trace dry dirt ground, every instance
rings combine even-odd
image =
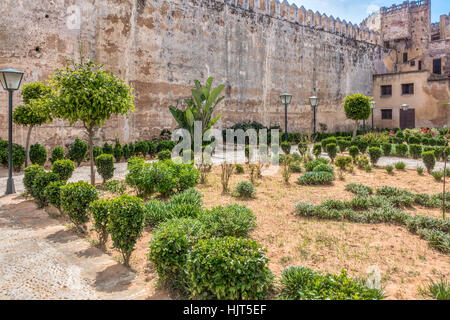
[[[413,170],[397,171],[391,176],[382,169],[375,169],[370,173],[356,169],[353,174],[347,173],[344,181],[336,180],[332,186],[299,186],[295,182],[300,174],[291,175],[291,185],[285,185],[279,172],[272,176],[266,176],[258,181],[256,198],[249,200],[240,200],[221,193],[220,167],[215,167],[208,177],[208,184],[197,186],[204,196],[204,203],[207,208],[238,203],[246,206],[253,210],[257,218],[257,228],[251,232],[251,237],[266,247],[272,270],[278,277],[286,266],[301,265],[325,272],[338,273],[345,268],[353,278],[366,278],[368,267],[377,266],[382,271],[382,284],[388,299],[424,299],[419,290],[431,279],[438,280],[441,276],[450,279],[450,257],[430,248],[426,242],[402,227],[388,224],[363,224],[333,221],[324,221],[293,216],[295,204],[299,201],[306,201],[316,204],[328,199],[351,199],[353,195],[343,190],[346,184],[353,182],[378,187],[386,185],[405,189],[413,192],[434,194],[442,191],[442,183],[437,182],[429,175],[420,176]],[[83,257],[83,252],[93,251],[102,256],[112,257],[114,268],[119,268],[120,256],[108,243],[107,256],[96,249],[96,235],[89,224],[87,235],[75,235],[66,219],[57,216],[55,210],[45,209],[54,219],[48,218],[48,214],[41,210],[36,210],[32,202],[17,198],[15,204],[2,207],[0,225],[1,235],[9,222],[5,222],[5,215],[15,217],[22,214],[24,207],[28,213],[25,222],[36,224],[20,229],[29,233],[49,232],[44,238],[50,246],[56,246],[57,242],[48,242],[48,235],[69,232],[75,237],[69,245],[70,250],[62,253],[61,259],[69,259],[71,266],[80,264],[87,270],[87,294],[81,293],[80,298],[94,299],[109,297],[94,286],[101,268],[91,257]],[[158,285],[158,277],[151,264],[147,260],[148,243],[151,239],[151,230],[145,230],[143,237],[139,240],[131,260],[131,273],[138,275],[134,280],[139,288],[143,284],[146,292],[136,298],[161,299],[175,298]],[[416,207],[409,213],[432,216],[438,218],[442,215],[439,210]],[[249,180],[248,173],[233,175],[230,182],[231,188],[239,181]],[[4,264],[6,256],[0,252],[0,265]],[[55,289],[50,297],[62,298]],[[0,300],[5,291],[0,280]],[[46,231],[47,223],[57,230]],[[121,292],[113,292],[115,298],[121,298]],[[14,256],[12,252],[17,247],[9,249],[9,255]],[[103,197],[112,197],[108,193],[102,192]],[[28,251],[21,250],[20,254],[26,256]],[[118,281],[111,275],[110,282]],[[123,298],[132,297],[122,294]]]

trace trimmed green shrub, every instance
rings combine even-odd
[[[408,151],[408,146],[404,144],[396,144],[395,147],[396,155],[402,157],[406,156],[406,155]]]
[[[431,173],[435,166],[436,161],[434,151],[424,151],[426,152],[422,152],[422,156],[423,162],[429,174],[430,173]]]
[[[155,142],[150,141],[146,141],[148,146],[148,152],[149,156],[154,157],[157,153],[157,144],[153,143]]]
[[[353,159],[355,161],[357,156],[359,155],[359,150],[357,146],[350,146],[349,149],[349,153],[350,155]]]
[[[313,172],[325,172],[334,173],[334,168],[330,165],[324,164],[322,163],[318,165],[313,169]]]
[[[437,160],[441,159],[444,160],[444,147],[436,147],[434,148],[435,154],[435,156]]]
[[[101,147],[95,146],[93,148],[93,153],[94,159],[102,154],[103,154],[103,149]]]
[[[408,139],[408,144],[413,145],[411,144],[416,144],[416,145],[421,143],[421,141],[420,137],[414,136],[410,136]]]
[[[240,237],[247,237],[249,232],[256,227],[256,218],[250,209],[246,207],[238,205],[232,205],[225,207],[219,206],[205,212],[199,216],[199,220],[205,225],[208,235],[214,237],[223,237],[227,236]]]
[[[149,151],[149,147],[147,142],[145,141],[140,141],[135,144],[135,151],[136,155],[142,156],[145,157]]]
[[[330,158],[332,163],[334,163],[334,160],[336,156],[337,152],[337,147],[335,143],[331,143],[326,145],[326,149],[327,153]]]
[[[331,143],[337,144],[337,139],[334,137],[329,137],[327,138],[326,138],[321,141],[321,145],[323,150],[326,150],[326,146]]]
[[[320,157],[320,156],[322,152],[322,145],[318,143],[314,145],[313,149],[313,153],[316,158]]]
[[[64,160],[66,155],[64,149],[60,146],[55,146],[51,151],[51,158],[49,159],[52,164],[57,161],[60,160]]]
[[[172,152],[172,151],[176,144],[174,141],[170,140],[162,140],[164,141],[160,141],[157,146],[157,150],[156,150],[158,153],[164,150],[168,150],[168,151]]]
[[[123,156],[123,149],[119,141],[119,139],[116,139],[115,145],[113,150],[113,154],[116,161],[116,162],[120,162]],[[95,158],[97,158],[96,156]]]
[[[52,182],[56,181],[60,181],[60,178],[58,174],[51,172],[47,172],[44,171],[36,173],[34,178],[32,188],[32,195],[37,203],[38,207],[42,208],[47,205],[47,199],[45,195],[45,188]]]
[[[388,143],[384,143],[380,146],[382,146],[383,154],[386,156],[390,156],[390,155],[392,151],[392,144]]]
[[[129,145],[125,144],[122,148],[123,154],[124,159],[127,160],[132,156],[130,150]]]
[[[45,187],[44,192],[44,196],[48,204],[52,205],[53,206],[61,211],[61,197],[60,195],[61,191],[61,187],[65,185],[65,181],[52,181]]]
[[[376,165],[381,157],[382,156],[382,152],[381,148],[376,147],[373,147],[369,148],[369,154],[371,162],[373,166],[377,166]]]
[[[442,171],[435,171],[431,172],[431,174],[436,181],[441,181],[444,175],[444,172]]]
[[[291,143],[286,141],[283,141],[281,144],[281,148],[283,152],[287,155],[289,155],[291,151],[291,147],[292,147]]]
[[[167,150],[163,150],[158,153],[158,159],[162,161],[163,161],[171,159],[172,153],[171,155],[171,151]]]
[[[89,214],[93,217],[94,221],[94,228],[97,233],[100,247],[104,248],[108,239],[108,225],[111,212],[112,202],[111,200],[104,199],[100,199],[94,201],[90,203],[88,210]]]
[[[265,250],[259,244],[252,240],[242,239],[231,237],[226,237],[222,238],[214,238],[206,240],[199,240],[189,253],[186,265],[187,276],[189,281],[189,289],[192,297],[196,299],[247,300],[265,299],[272,285],[273,276],[269,268],[267,267],[268,259],[265,255]]]
[[[244,173],[244,169],[243,165],[239,164],[236,164],[235,166],[235,170],[237,174],[241,174]]]
[[[338,139],[337,142],[338,148],[339,146],[339,151],[342,153],[346,151],[346,150],[349,146],[350,145],[349,141],[348,141],[344,139]]]
[[[106,142],[105,142],[102,148],[102,153],[105,154],[113,155],[114,154],[114,150],[113,147]]]
[[[289,170],[294,173],[301,173],[302,171],[301,162],[299,161],[293,161],[289,163]]]
[[[297,183],[300,185],[324,185],[331,184],[334,179],[334,174],[333,174],[329,172],[306,172],[305,174],[299,177]]]
[[[364,154],[366,151],[369,145],[369,143],[365,140],[360,139],[362,140],[357,141],[357,146],[360,152],[360,153]]]
[[[31,145],[29,154],[30,160],[32,164],[36,164],[42,166],[44,165],[47,159],[47,152],[45,148],[41,145],[38,143]]]
[[[22,168],[25,162],[26,155],[25,148],[17,144],[13,144],[13,148],[12,161],[13,169],[17,172],[19,172]],[[6,153],[6,159],[8,162],[8,153]]]
[[[122,195],[112,201],[110,209],[110,216],[108,224],[108,232],[110,233],[114,248],[118,250],[121,254],[125,265],[129,266],[130,257],[135,248],[135,244],[141,235],[143,229],[144,217],[144,210],[143,201],[137,197],[126,195]]]
[[[70,160],[74,160],[78,167],[85,159],[87,154],[88,148],[87,144],[83,141],[77,138],[76,138],[74,142],[71,144],[68,156]]]
[[[400,170],[404,170],[406,166],[407,165],[403,162],[398,162],[394,164],[395,168],[395,169]]]
[[[88,207],[90,203],[98,198],[98,192],[95,187],[88,183],[83,181],[81,181],[74,183],[70,183],[66,185],[61,187],[61,208],[63,212],[67,214],[70,219],[80,231],[84,229],[84,225],[89,219],[87,212]]]
[[[320,165],[321,164],[328,164],[329,162],[329,160],[320,157],[315,160],[309,161],[305,164],[305,168],[307,172],[312,172],[316,166]]]
[[[348,277],[346,271],[342,270],[340,275],[327,274],[325,275],[320,274],[306,267],[289,267],[283,271],[281,282],[282,288],[280,298],[284,300],[380,300],[384,298],[383,292],[377,289],[373,289],[366,287],[363,283],[354,280]]]
[[[75,169],[75,165],[73,161],[66,159],[68,160],[59,160],[54,162],[51,170],[59,175],[59,176],[62,181],[66,181],[70,179]]]
[[[95,163],[97,168],[97,171],[103,179],[103,183],[112,178],[114,175],[115,168],[114,167],[114,160],[113,155],[109,154],[102,154],[95,159]]]
[[[153,234],[149,249],[148,258],[154,265],[159,277],[160,281],[173,287],[187,292],[188,287],[185,270],[188,252],[198,239],[205,237],[205,225],[196,219],[184,218],[182,219],[172,219],[162,223],[159,227]]]
[[[39,173],[45,172],[45,171],[44,167],[37,165],[33,165],[26,168],[25,167],[24,174],[23,183],[26,191],[28,194],[33,195],[32,189],[34,180],[36,175]]]
[[[422,146],[418,144],[412,144],[410,145],[409,146],[409,152],[411,156],[415,159],[421,158],[420,157],[422,153]]]
[[[356,158],[356,162],[359,168],[362,169],[363,169],[370,164],[368,157],[365,155],[361,155]]]
[[[254,187],[252,183],[248,181],[240,181],[235,187],[235,189],[233,193],[233,196],[237,197],[246,198],[252,198],[255,196],[256,192]]]
[[[299,142],[298,145],[298,151],[300,155],[304,156],[308,150],[308,143],[306,142]]]

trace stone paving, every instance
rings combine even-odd
[[[0,300],[19,299],[56,299],[60,300],[69,299],[73,300],[90,299],[143,299],[148,297],[148,287],[144,281],[138,280],[135,273],[118,263],[98,249],[91,246],[87,241],[82,239],[52,218],[43,210],[37,210],[34,203],[13,195],[0,198]]]

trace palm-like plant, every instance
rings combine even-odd
[[[225,97],[223,96],[219,98],[219,96],[224,89],[224,85],[220,85],[212,90],[213,77],[209,77],[205,84],[204,88],[198,80],[194,80],[196,88],[192,89],[192,97],[184,100],[189,107],[185,111],[172,106],[168,107],[178,124],[178,128],[187,129],[193,138],[194,132],[194,125],[195,121],[201,121],[202,125],[202,135],[208,130],[220,119],[221,115],[211,118],[216,107]]]

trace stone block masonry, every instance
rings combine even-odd
[[[383,60],[389,51],[380,46],[381,38],[379,34],[333,17],[299,8],[286,2],[257,0],[122,0],[23,1],[5,0],[0,5],[0,12],[4,18],[0,23],[0,68],[9,66],[26,71],[26,82],[47,79],[54,69],[63,65],[67,58],[79,59],[80,51],[103,65],[109,70],[126,79],[135,90],[136,112],[127,117],[112,118],[97,134],[97,142],[112,141],[117,138],[124,142],[150,138],[164,128],[174,128],[176,124],[166,107],[180,103],[190,94],[194,78],[204,82],[209,75],[215,78],[215,84],[224,83],[226,98],[218,111],[223,114],[220,124],[225,127],[240,121],[255,120],[268,125],[283,124],[284,113],[278,97],[283,92],[290,92],[294,97],[289,109],[289,126],[292,131],[312,131],[312,112],[308,102],[308,96],[318,95],[320,99],[318,122],[326,123],[331,131],[350,129],[353,123],[346,121],[342,108],[342,99],[352,93],[372,94],[373,74],[386,72]],[[82,137],[82,127],[70,127],[64,122],[57,120],[33,131],[32,143],[39,142],[49,147],[69,143],[76,137]],[[0,94],[0,137],[6,137],[7,128],[6,94]],[[26,130],[19,126],[14,127],[15,142],[25,144]],[[70,28],[76,20],[77,9],[81,16],[79,28]]]

